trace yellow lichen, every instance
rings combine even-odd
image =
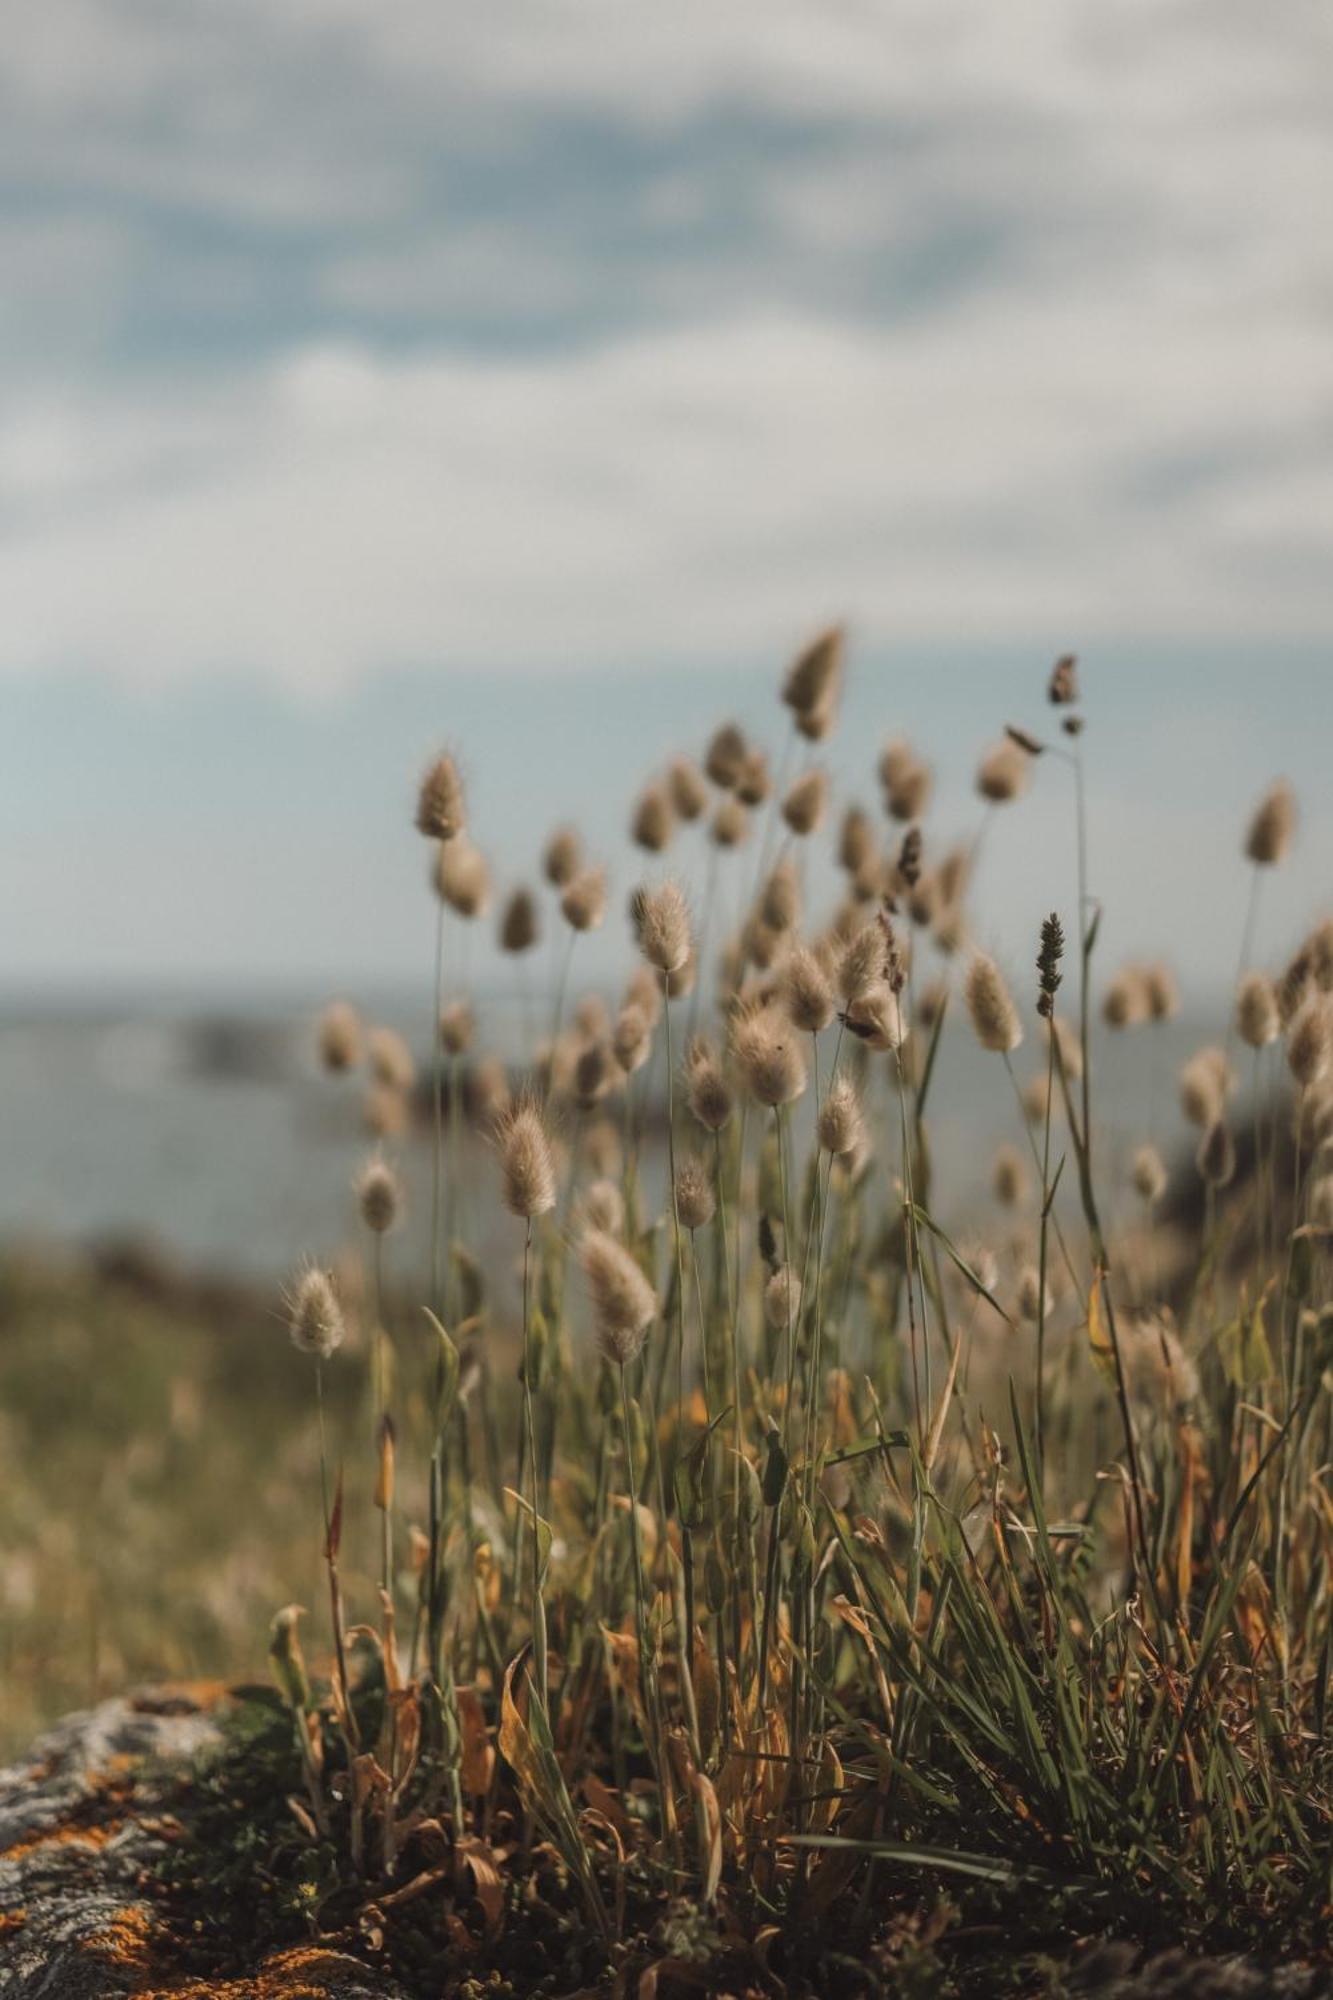
[[[146,1968],[154,1935],[147,1912],[141,1905],[130,1905],[115,1915],[107,1926],[87,1939],[85,1948],[95,1956],[112,1963],[132,1968]]]

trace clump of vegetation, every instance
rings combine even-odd
[[[253,1866],[276,1886],[265,1920],[323,1933],[429,1992],[598,1990],[997,1991],[1051,1989],[1089,1938],[1325,1959],[1333,1876],[1328,1720],[1333,1436],[1333,925],[1314,930],[1284,968],[1253,965],[1263,879],[1295,838],[1296,802],[1281,784],[1265,795],[1240,843],[1253,869],[1232,1021],[1181,1073],[1180,1108],[1198,1129],[1195,1171],[1173,1187],[1151,1132],[1118,1160],[1098,1127],[1095,1024],[1147,1038],[1178,1006],[1169,967],[1131,964],[1098,988],[1098,907],[1084,811],[1084,712],[1072,657],[1049,677],[1050,729],[1008,728],[978,763],[979,823],[954,842],[929,828],[930,767],[902,737],[879,760],[886,828],[855,800],[836,804],[816,750],[836,724],[845,649],[831,630],[797,659],[781,687],[792,725],[777,769],[734,722],[644,786],[633,808],[626,984],[617,1008],[569,992],[577,938],[606,918],[609,875],[566,826],[541,859],[556,940],[544,1037],[499,1060],[476,996],[452,988],[464,928],[486,915],[492,886],[453,757],[431,764],[415,809],[435,892],[429,1273],[385,1291],[417,1071],[410,1051],[338,1002],[318,1037],[330,1072],[367,1071],[366,1117],[382,1144],[358,1185],[366,1255],[360,1343],[341,1344],[352,1303],[314,1266],[293,1281],[287,1317],[321,1412],[321,1609],[279,1612],[270,1651],[279,1700],[223,1763],[235,1824],[265,1829]],[[979,848],[1040,779],[1068,786],[1073,898],[1003,963],[979,947],[970,890]],[[955,1013],[986,1052],[1015,1128],[993,1171],[994,1204],[958,1225],[933,1182],[929,1110]],[[342,1408],[362,1400],[367,1527],[324,1440],[324,1392],[343,1375]],[[542,890],[513,884],[499,904],[502,947],[526,958],[543,934]],[[460,1149],[461,1108],[494,1130],[494,1199]],[[822,922],[807,917],[826,831],[844,888]],[[516,1263],[518,1384],[493,1366]],[[1252,1057],[1256,1114],[1236,1116],[1238,1040]],[[665,858],[693,844],[703,887]],[[354,1602],[343,1575],[349,1535],[358,1547]]]

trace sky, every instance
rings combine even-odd
[[[1084,659],[1098,874],[1127,950],[1175,940],[1202,982],[1233,969],[1242,819],[1266,781],[1285,770],[1306,798],[1301,848],[1266,904],[1274,942],[1322,906],[1333,839],[1325,782],[1333,683],[1333,241],[1320,219],[1333,172],[1328,10],[1297,0],[1274,13],[1232,0],[1021,1],[635,6],[516,0],[499,9],[414,0],[31,0],[6,14],[0,90],[0,990],[407,978],[419,961],[422,885],[407,819],[417,769],[442,739],[460,748],[498,874],[522,872],[545,825],[572,810],[609,845],[641,775],[735,708],[779,746],[773,688],[786,657],[828,618],[846,618],[851,640],[847,723],[829,758],[848,789],[872,800],[875,749],[904,727],[939,764],[950,831],[969,827],[969,768],[1004,720],[1033,719],[1050,659],[1070,647]],[[986,858],[995,924],[1021,934],[1058,882],[1068,805],[1053,766]]]

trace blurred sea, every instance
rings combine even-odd
[[[157,1247],[185,1268],[221,1275],[271,1277],[305,1255],[331,1256],[354,1228],[353,1180],[371,1145],[361,1125],[357,1082],[321,1075],[312,1054],[317,1003],[311,996],[241,997],[221,1007],[177,996],[0,1003],[0,1240],[65,1246],[124,1239]],[[1134,1146],[1152,1136],[1168,1158],[1194,1144],[1176,1103],[1175,1072],[1189,1052],[1224,1029],[1220,1015],[1094,1036],[1094,1078],[1102,1161],[1113,1170],[1112,1212],[1125,1201],[1123,1167]],[[958,1215],[984,1184],[994,1147],[1004,1138],[1025,1145],[1015,1099],[1001,1059],[978,1051],[959,1013],[946,1024],[930,1111],[937,1214]],[[410,1188],[407,1241],[394,1260],[424,1258],[431,1154],[424,1134],[396,1144]],[[401,995],[381,996],[373,1016],[400,1029],[420,1054],[429,1035],[429,1010]],[[518,1004],[494,995],[484,1003],[486,1020],[502,1024],[492,1045],[516,1057],[522,1038]],[[473,1140],[464,1163],[468,1200],[480,1204],[485,1151]],[[1042,1066],[1041,1050],[1033,1034],[1013,1060],[1021,1084]],[[821,1059],[831,1061],[833,1035],[824,1036]]]

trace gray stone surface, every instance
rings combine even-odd
[[[341,1954],[305,1949],[275,1956],[242,1980],[201,1981],[180,1975],[164,1950],[158,1918],[138,1890],[143,1874],[161,1851],[161,1770],[185,1765],[218,1734],[205,1705],[184,1692],[120,1698],[67,1718],[33,1745],[26,1757],[0,1773],[0,1997],[11,2000],[205,2000],[405,2000],[400,1991]]]

